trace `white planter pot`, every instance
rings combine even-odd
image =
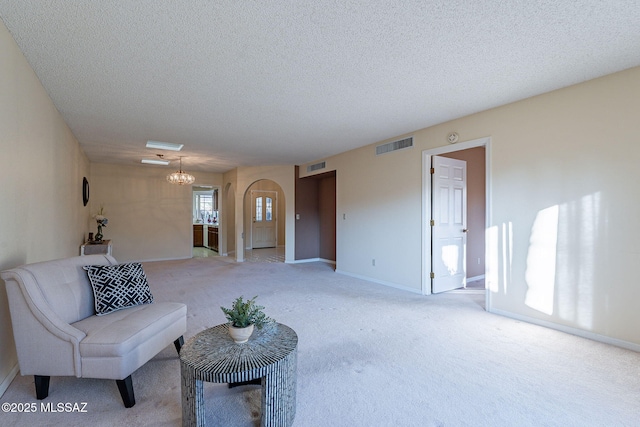
[[[252,324],[247,327],[243,328],[239,328],[229,324],[228,332],[229,330],[229,334],[236,343],[243,343],[247,342],[249,338],[252,334],[254,330],[254,325]]]

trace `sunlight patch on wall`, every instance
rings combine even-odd
[[[487,228],[485,236],[487,257],[486,262],[485,287],[494,293],[500,292],[500,283],[502,283],[502,293],[506,294],[511,282],[511,276],[513,256],[513,222],[508,222],[498,226],[494,226]]]
[[[595,295],[594,284],[596,253],[600,236],[600,228],[602,223],[601,210],[601,193],[597,192],[592,194],[586,195],[579,200],[569,202],[560,206],[558,248],[557,300],[558,314],[561,318],[571,321],[582,327],[589,329],[593,326],[593,311]]]
[[[545,314],[552,315],[554,308],[554,301],[558,231],[559,206],[555,205],[546,209],[539,211],[534,222],[531,233],[525,278],[528,288],[525,300],[526,305]]]
[[[503,257],[503,272],[504,293],[506,294],[508,289],[508,285],[510,282],[510,274],[512,265],[513,255],[513,231],[512,229],[513,225],[510,221],[509,223],[503,223],[502,237]]]
[[[498,276],[499,270],[498,262],[499,258],[498,231],[498,226],[492,226],[486,229],[485,236],[486,254],[487,252],[486,261],[485,286],[491,292],[496,294],[499,290]]]

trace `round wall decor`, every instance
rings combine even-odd
[[[83,201],[83,205],[86,206],[89,200],[89,183],[86,177],[83,177],[83,184],[82,193]]]

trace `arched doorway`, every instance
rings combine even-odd
[[[261,179],[251,184],[245,192],[243,204],[244,216],[243,220],[244,240],[244,260],[250,262],[285,262],[285,224],[286,212],[285,195],[280,185],[270,179]]]

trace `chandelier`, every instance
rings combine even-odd
[[[182,157],[180,157],[180,167],[179,171],[169,174],[166,178],[169,183],[181,185],[187,184],[191,184],[195,182],[195,177],[192,175],[183,171],[182,170],[181,161]]]

